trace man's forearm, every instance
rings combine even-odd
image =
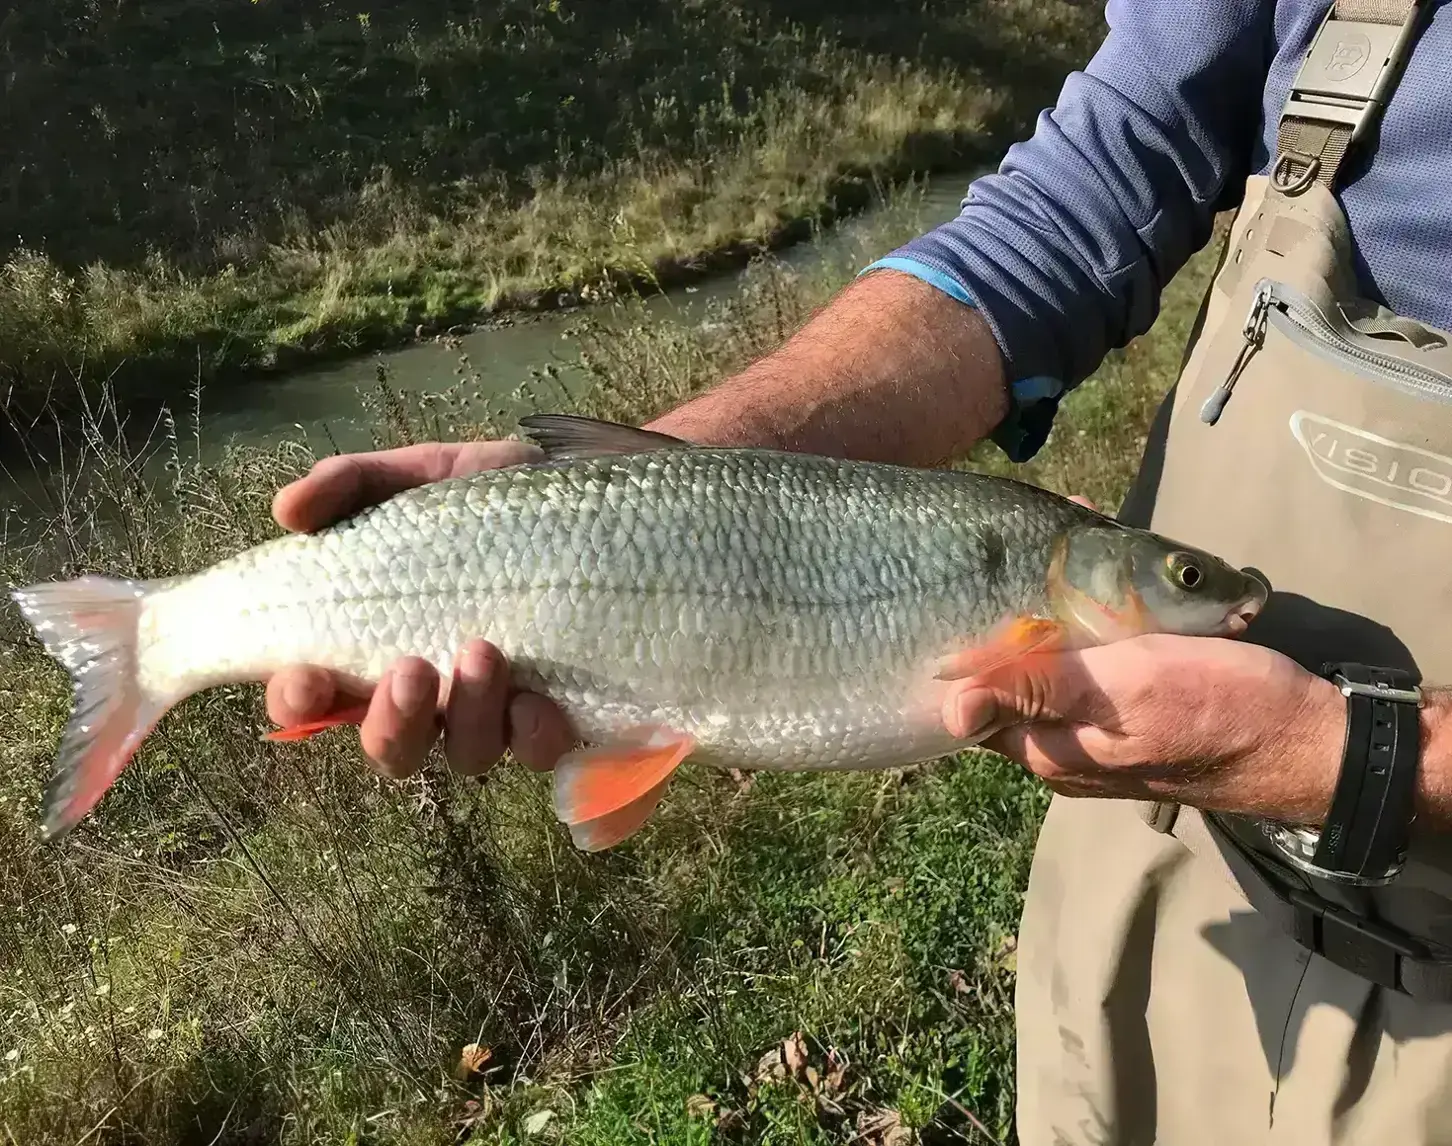
[[[908,274],[877,270],[851,283],[778,350],[650,424],[650,428],[704,444],[768,446],[859,459],[918,465],[940,464],[961,454],[996,427],[1009,409],[1002,357],[985,319],[977,312]]]
[[[1417,813],[1419,820],[1434,831],[1443,832],[1452,830],[1452,688],[1423,688],[1424,705],[1421,715],[1422,747],[1418,788]]]

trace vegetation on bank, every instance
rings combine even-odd
[[[987,160],[1053,96],[1066,70],[1086,60],[1103,23],[1099,7],[1068,0],[922,0],[908,7],[867,0],[473,0],[394,3],[168,0],[22,0],[0,22],[0,67],[8,77],[0,123],[0,390],[23,398],[65,389],[72,374],[176,392],[178,384],[370,347],[519,306],[556,305],[613,284],[673,279],[803,233],[801,223],[862,204],[877,179]]]
[[[1003,760],[978,752],[924,767],[869,774],[741,776],[687,769],[647,828],[613,853],[577,853],[549,809],[548,779],[506,763],[481,783],[452,778],[438,761],[409,783],[380,783],[363,768],[347,731],[290,747],[257,743],[266,721],[257,689],[226,688],[194,698],[168,717],[94,815],[58,850],[36,846],[37,801],[70,700],[64,679],[6,610],[0,641],[0,1138],[0,1142],[178,1145],[264,1142],[386,1144],[854,1143],[858,1146],[1011,1142],[1013,936],[1045,791]],[[214,467],[192,464],[185,427],[160,445],[176,458],[161,489],[137,481],[135,460],[91,439],[86,492],[54,514],[45,550],[6,553],[8,581],[89,571],[152,577],[191,569],[276,533],[267,511],[273,490],[312,461],[303,446],[235,450]],[[573,404],[542,383],[520,403],[642,421],[777,344],[858,267],[847,256],[804,279],[763,260],[740,297],[694,328],[647,316],[637,303],[615,303],[580,320],[591,389]],[[1117,505],[1154,406],[1169,383],[1214,257],[1207,250],[1172,283],[1159,322],[1071,397],[1048,448],[1021,476]],[[468,370],[455,391],[440,398],[375,391],[379,444],[499,431]],[[865,250],[902,240],[920,224],[903,196],[863,241]],[[987,450],[969,464],[1000,466]]]

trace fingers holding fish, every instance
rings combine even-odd
[[[537,694],[524,692],[515,695],[509,710],[510,750],[516,759],[534,772],[551,771],[560,758],[575,747],[576,738],[560,708],[547,698]]]
[[[330,456],[317,462],[307,474],[279,490],[273,501],[273,515],[280,525],[291,532],[312,532],[414,487],[441,480],[537,460],[540,454],[538,447],[520,441],[502,440],[464,443],[424,443],[369,453]]]
[[[511,691],[508,660],[498,648],[485,640],[471,640],[461,649],[447,688],[429,661],[407,657],[393,665],[370,697],[354,697],[328,670],[315,666],[294,666],[279,671],[266,683],[268,717],[281,728],[265,737],[276,741],[299,740],[337,725],[359,724],[361,744],[371,766],[382,775],[401,779],[417,773],[437,737],[442,719],[444,752],[450,769],[461,775],[481,775],[497,764],[507,746],[517,760],[535,771],[549,771],[577,740],[558,706],[538,694]]]
[[[952,735],[963,738],[997,734],[1013,726],[1054,722],[1085,723],[1111,727],[1116,715],[1105,694],[1086,667],[1083,651],[1033,651],[1014,661],[1000,664],[979,675],[956,682],[943,698],[942,711],[943,723]]]
[[[438,733],[439,674],[425,659],[406,656],[389,667],[374,694],[360,729],[360,740],[364,753],[377,770],[392,778],[403,779],[419,771]]]
[[[497,763],[505,748],[504,728],[509,691],[508,665],[501,652],[486,640],[472,640],[463,647],[456,663],[446,703],[444,746],[450,769],[462,775],[481,775]]]
[[[956,681],[943,699],[943,721],[951,733],[980,738],[982,745],[1020,764],[1058,792],[1072,796],[1176,801],[1207,810],[1282,816],[1292,815],[1310,823],[1323,814],[1334,783],[1323,762],[1334,758],[1344,733],[1344,702],[1337,690],[1284,656],[1250,642],[1194,634],[1150,633],[1071,652],[1036,654],[978,678]]]
[[[302,665],[281,669],[269,679],[266,686],[266,702],[268,718],[276,725],[287,728],[309,724],[326,716],[333,711],[338,691],[333,675],[325,669],[314,666]]]

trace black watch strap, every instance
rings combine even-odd
[[[1347,700],[1347,727],[1337,788],[1310,864],[1324,875],[1360,883],[1380,883],[1395,876],[1404,865],[1410,841],[1421,755],[1420,694],[1415,677],[1403,671],[1351,663],[1325,664],[1322,674],[1336,684]]]

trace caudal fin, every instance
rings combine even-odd
[[[71,673],[74,691],[73,708],[58,749],[55,772],[43,799],[43,834],[46,839],[61,838],[98,803],[169,706],[144,695],[138,679],[138,622],[143,600],[153,585],[89,576],[70,581],[41,584],[13,591],[12,596],[47,651]]]

